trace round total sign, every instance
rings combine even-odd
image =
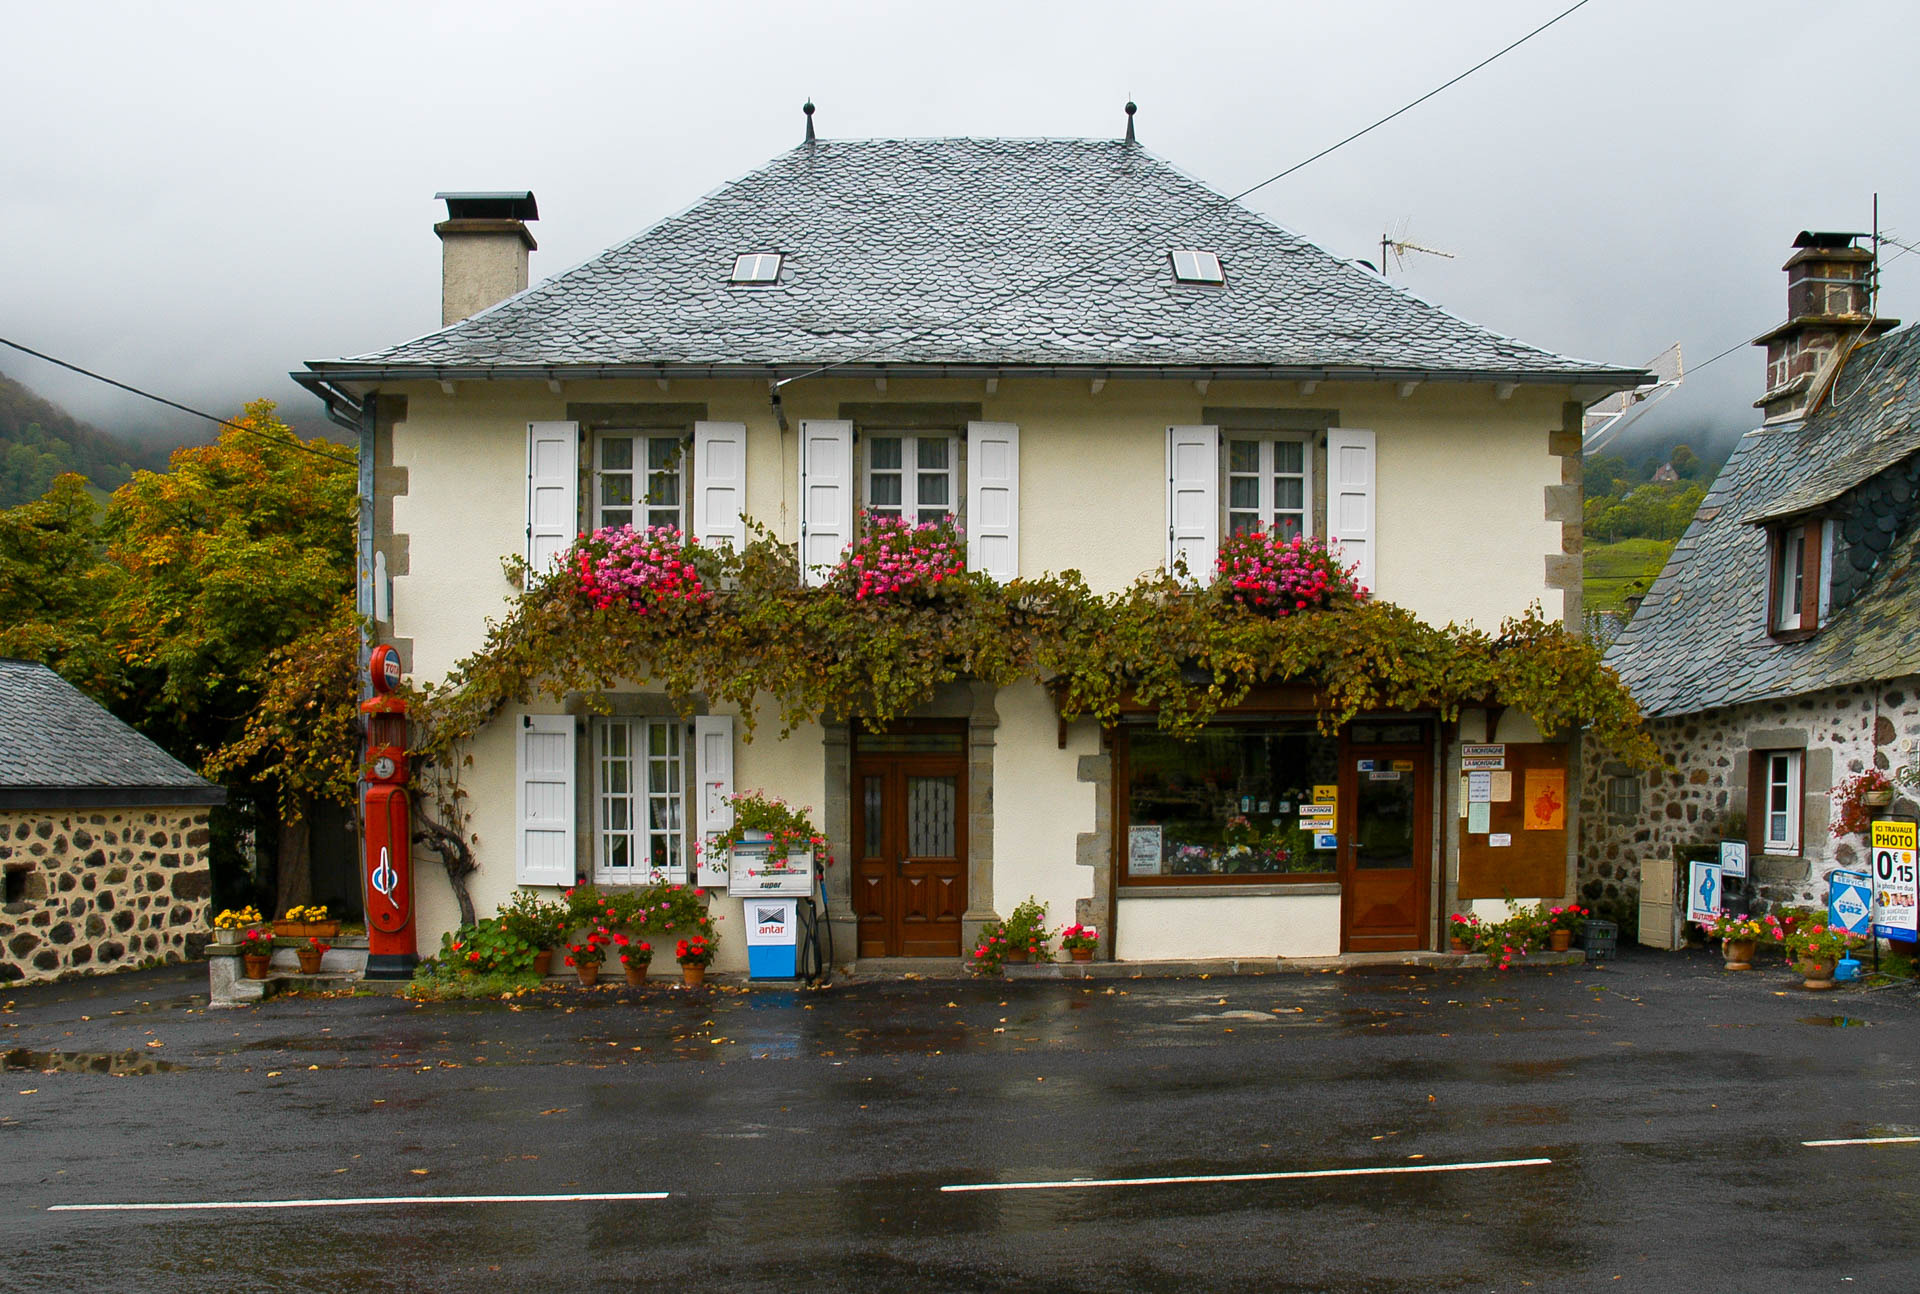
[[[388,644],[382,644],[372,651],[369,663],[369,679],[374,692],[383,695],[392,692],[400,683],[402,676],[402,668],[397,648]]]

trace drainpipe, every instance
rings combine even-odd
[[[328,420],[357,434],[357,512],[355,609],[363,624],[360,633],[360,700],[367,700],[373,695],[365,667],[371,653],[370,629],[374,608],[374,451],[378,396],[371,392],[358,399],[335,384],[309,374],[294,373],[294,379],[322,400]]]

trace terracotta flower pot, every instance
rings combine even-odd
[[[1797,971],[1803,975],[1803,985],[1806,989],[1818,991],[1834,988],[1833,976],[1837,960],[1830,958],[1819,960],[1805,958],[1797,966]]]
[[[1070,950],[1072,960],[1076,962],[1088,962],[1092,960],[1093,949],[1089,948],[1075,948]]]
[[[305,948],[295,950],[301,973],[310,975],[320,973],[323,955],[321,951]]]
[[[1757,948],[1757,941],[1752,939],[1727,939],[1723,941],[1724,969],[1738,971],[1751,969],[1751,964]]]
[[[1450,937],[1450,952],[1463,954],[1471,951],[1470,946],[1466,940],[1456,937]]]
[[[647,980],[649,967],[647,963],[630,963],[623,966],[627,984],[631,987],[642,987]]]
[[[544,978],[551,974],[554,955],[554,948],[544,948],[536,951],[533,956],[531,969],[536,976]]]
[[[697,987],[703,985],[706,972],[706,965],[691,963],[681,963],[684,984],[688,987]]]
[[[244,966],[246,977],[252,979],[262,979],[267,976],[271,960],[270,956],[259,956],[247,955],[242,958]]]
[[[1020,963],[1027,963],[1029,959],[1028,949],[1021,947],[1008,948],[1004,959],[1009,962]]]
[[[1570,949],[1572,936],[1571,930],[1557,929],[1549,932],[1549,949],[1554,952],[1565,952]]]
[[[599,977],[600,969],[600,963],[576,962],[575,969],[581,985],[589,987],[596,985]]]

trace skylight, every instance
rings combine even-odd
[[[1224,284],[1224,275],[1218,255],[1212,252],[1193,250],[1173,250],[1171,253],[1175,280],[1184,283]]]
[[[768,283],[777,282],[783,258],[780,253],[751,253],[739,255],[736,259],[731,278],[731,283]]]

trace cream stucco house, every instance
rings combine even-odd
[[[582,530],[609,524],[673,524],[705,540],[739,539],[749,518],[829,563],[868,509],[958,515],[975,567],[1000,578],[1077,568],[1096,590],[1117,589],[1176,558],[1210,573],[1220,535],[1255,525],[1330,537],[1376,593],[1430,620],[1492,627],[1530,606],[1578,618],[1582,406],[1643,379],[1640,372],[1565,358],[1467,324],[1213,192],[1128,140],[809,140],[583,266],[494,302],[526,277],[532,194],[448,195],[446,328],[388,349],[312,364],[295,376],[361,431],[368,611],[417,679],[442,677],[514,598],[501,558],[549,562]],[[1571,830],[1530,836],[1532,872],[1459,871],[1498,838],[1510,795],[1473,836],[1462,800],[1461,742],[1505,744],[1511,783],[1533,766],[1567,776],[1569,755],[1516,714],[1371,714],[1330,736],[1280,693],[1222,719],[1189,744],[1140,723],[1062,722],[1044,688],[952,684],[911,722],[876,733],[836,720],[741,741],[727,715],[635,687],[592,703],[501,716],[476,738],[467,782],[481,865],[473,891],[483,912],[521,884],[622,883],[646,859],[685,875],[714,789],[760,788],[814,808],[842,860],[825,889],[841,955],[961,957],[980,924],[1034,894],[1059,924],[1078,917],[1102,928],[1102,954],[1124,959],[1302,956],[1443,946],[1443,915],[1527,876],[1545,877],[1516,897],[1568,892]],[[1288,871],[1235,870],[1218,843],[1226,820],[1289,821],[1318,788],[1337,787],[1334,842]],[[423,947],[456,919],[445,885],[427,868],[419,881]],[[521,815],[536,781],[562,806],[539,822]],[[722,944],[722,968],[743,959],[736,939]]]

